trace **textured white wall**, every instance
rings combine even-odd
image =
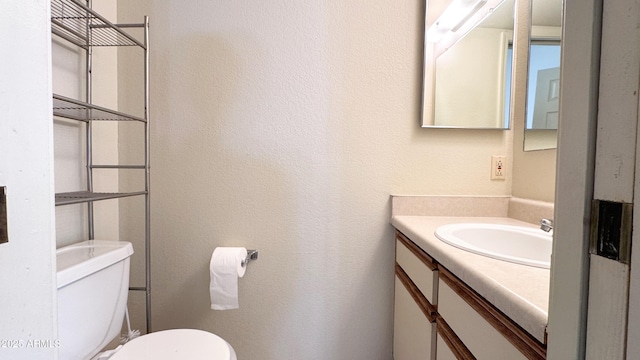
[[[0,53],[12,55],[0,57],[0,161],[0,186],[7,186],[7,195],[9,243],[0,244],[0,285],[1,289],[0,324],[0,358],[18,360],[53,359],[57,350],[52,346],[34,346],[33,340],[53,342],[57,339],[54,253],[55,245],[53,203],[53,171],[51,162],[53,155],[51,100],[51,61],[48,1],[1,1],[0,6]]]
[[[257,1],[164,1],[119,1],[119,22],[140,22],[140,14],[151,16],[152,222],[153,330],[176,327],[202,328],[220,334],[236,348],[240,359],[391,359],[394,245],[389,219],[390,194],[447,194],[510,195],[511,181],[489,181],[490,155],[511,154],[511,132],[491,131],[428,130],[419,128],[422,65],[423,1],[396,2],[387,0],[338,2],[300,2],[277,0]],[[243,246],[260,249],[260,260],[253,262],[240,283],[240,310],[215,312],[208,308],[209,257],[216,246]],[[122,106],[136,97],[128,92],[128,84],[139,81],[120,64],[120,101]]]

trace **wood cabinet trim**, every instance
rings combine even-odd
[[[432,258],[412,241],[398,230],[396,230],[396,239],[402,243],[419,259],[430,269],[435,271],[437,268],[437,262]]]
[[[476,360],[475,356],[474,356],[457,335],[450,327],[442,317],[440,314],[436,314],[436,321],[437,333],[441,335],[441,337],[448,347],[456,357],[457,359],[464,360]]]
[[[542,344],[503,313],[492,305],[481,296],[445,268],[439,266],[439,276],[450,288],[468,304],[513,345],[526,357],[533,360],[541,360],[546,358],[546,345]]]
[[[395,268],[395,273],[398,278],[405,287],[416,303],[430,322],[432,323],[436,321],[435,315],[437,311],[436,307],[430,303],[417,287],[406,273],[396,261]]]

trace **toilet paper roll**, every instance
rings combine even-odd
[[[211,309],[216,310],[222,310],[235,309],[239,308],[238,295],[238,279],[244,276],[246,268],[242,266],[242,261],[247,257],[247,250],[243,247],[218,247],[213,250],[210,265],[210,273],[211,277],[210,286]]]

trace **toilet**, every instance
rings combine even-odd
[[[127,303],[129,280],[130,257],[133,253],[133,248],[130,242],[90,240],[57,249],[57,282],[59,337],[60,343],[58,360],[87,360],[94,359],[125,360],[143,360],[147,359],[162,360],[184,359],[197,360],[237,360],[234,349],[223,339],[214,334],[205,331],[192,329],[174,329],[155,332],[138,337],[111,351],[100,353],[113,339],[120,335]]]

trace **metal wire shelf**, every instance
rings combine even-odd
[[[53,97],[53,115],[61,117],[84,122],[93,121],[134,121],[147,122],[144,118],[134,116],[77,100],[54,94]]]
[[[92,10],[88,7],[77,0],[51,0],[51,24],[53,33],[67,40],[82,48],[87,48],[87,46],[138,46],[142,48],[146,48],[144,44],[123,30],[119,26],[112,23]]]
[[[146,191],[133,192],[127,193],[103,193],[84,191],[75,192],[59,193],[55,195],[55,205],[57,206],[84,203],[95,201],[114,199],[134,196],[143,195],[147,193]]]
[[[85,57],[86,102],[76,100],[58,95],[53,95],[53,112],[54,116],[86,123],[85,152],[87,168],[87,191],[59,193],[55,196],[55,206],[86,203],[87,220],[87,232],[89,239],[94,239],[94,201],[123,198],[141,195],[145,201],[144,232],[145,286],[134,289],[146,292],[146,332],[152,332],[151,321],[150,220],[150,198],[149,194],[150,173],[149,157],[150,147],[149,116],[149,24],[149,19],[146,15],[143,22],[138,24],[114,24],[92,10],[90,0],[50,0],[51,8],[51,32],[58,38],[85,50]],[[93,47],[113,47],[111,46],[140,47],[144,60],[144,117],[139,117],[97,106],[92,104],[92,81]],[[144,165],[107,165],[93,164],[92,146],[93,121],[136,121],[144,123]],[[93,172],[97,169],[144,169],[144,191],[121,193],[99,193],[93,191]],[[139,30],[128,31],[131,27]]]

